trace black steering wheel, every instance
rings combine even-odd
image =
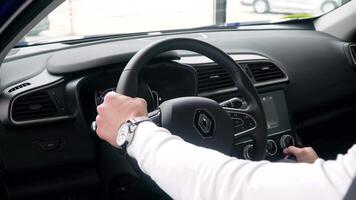
[[[259,160],[263,159],[266,151],[267,133],[266,122],[264,112],[256,90],[253,84],[241,67],[229,56],[221,50],[209,44],[199,40],[186,38],[171,38],[155,42],[145,47],[135,54],[126,66],[121,75],[117,87],[117,92],[131,97],[136,97],[138,93],[138,76],[141,70],[155,57],[164,52],[176,50],[185,50],[198,53],[209,58],[224,68],[231,76],[239,92],[244,98],[248,105],[246,109],[230,109],[224,108],[216,102],[210,99],[201,97],[182,97],[169,100],[162,103],[157,110],[150,114],[152,119],[163,127],[171,131],[171,133],[181,137],[186,141],[199,146],[217,150],[227,155],[230,155],[236,139],[240,137],[249,137],[253,139],[254,143],[251,160]],[[232,119],[244,120],[244,123],[249,123],[249,129],[238,132],[234,132],[234,123],[240,122]]]

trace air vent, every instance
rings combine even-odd
[[[18,85],[8,90],[9,93],[11,93],[17,90],[28,86],[32,84],[30,83],[24,83],[19,85]]]
[[[41,92],[36,92],[25,95],[18,98],[14,101],[12,109],[12,119],[19,122],[21,121],[25,121],[34,120],[52,117],[57,115],[58,114],[58,110],[53,101],[49,95],[46,91],[39,91]]]
[[[356,64],[356,45],[350,45],[350,50],[352,58],[354,64]]]
[[[286,78],[286,75],[282,72],[283,71],[274,64],[270,62],[255,62],[251,63],[247,63],[247,66],[253,77],[256,83],[258,83],[282,79]]]
[[[235,86],[234,85],[233,81],[228,72],[224,70],[221,66],[217,65],[198,65],[200,66],[195,66],[196,69],[198,74],[198,93],[200,93],[219,90],[219,89],[223,89],[231,87]]]

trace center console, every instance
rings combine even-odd
[[[276,91],[261,93],[259,95],[265,114],[267,126],[267,138],[266,159],[272,161],[279,160],[284,158],[283,149],[288,147],[292,145],[296,145],[296,137],[291,125],[288,109],[284,92],[283,90],[276,90]],[[233,153],[239,158],[250,159],[252,154],[254,145],[252,140],[247,138],[241,139],[235,141],[235,149]]]

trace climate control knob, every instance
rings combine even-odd
[[[243,150],[243,155],[245,159],[250,160],[252,159],[253,153],[253,145],[251,144],[247,145],[246,145]]]
[[[280,144],[282,148],[283,149],[288,148],[286,147],[293,146],[295,144],[294,141],[293,137],[290,135],[283,135],[280,139]]]
[[[272,156],[276,155],[277,151],[277,144],[273,141],[275,140],[268,140],[267,143],[266,152],[268,156]]]

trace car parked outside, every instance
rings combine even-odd
[[[254,12],[259,13],[277,12],[282,13],[316,13],[321,12],[323,13],[328,12],[342,5],[343,0],[241,0],[242,5],[248,5],[253,7]]]

